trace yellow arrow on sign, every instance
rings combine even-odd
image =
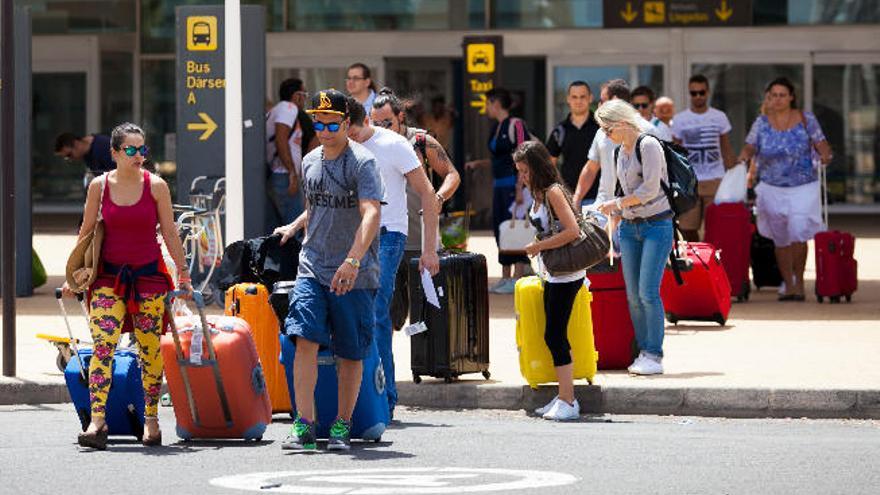
[[[218,128],[217,124],[213,121],[209,115],[203,112],[198,112],[197,115],[203,121],[200,123],[187,123],[187,130],[194,131],[204,131],[199,137],[199,141],[206,141],[213,133]]]
[[[722,0],[721,4],[720,9],[715,9],[716,16],[722,21],[725,22],[731,17],[733,13],[733,9],[728,6],[727,0]]]
[[[486,109],[487,99],[485,93],[478,94],[479,100],[472,100],[469,105],[473,108],[478,108],[481,115],[486,113]]]
[[[632,6],[632,2],[627,2],[627,7],[626,11],[620,11],[622,18],[628,23],[632,23],[638,16],[638,12],[633,10]]]

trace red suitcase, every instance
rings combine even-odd
[[[823,302],[823,297],[828,297],[831,303],[838,303],[841,297],[845,298],[847,302],[851,301],[852,295],[857,289],[857,262],[854,258],[854,251],[855,239],[852,234],[840,231],[824,231],[816,234],[814,238],[815,250],[816,280],[815,291],[818,302]],[[819,171],[823,192],[822,201],[824,224],[828,227],[828,207],[826,174],[825,167],[820,166]]]
[[[705,242],[713,245],[720,252],[721,260],[731,287],[731,296],[736,297],[738,301],[748,300],[750,291],[750,281],[749,277],[751,242],[752,237],[751,214],[744,203],[709,204],[706,210],[705,231]]]
[[[835,303],[840,302],[840,298],[844,297],[847,302],[851,301],[852,295],[857,289],[857,262],[854,258],[854,248],[855,240],[854,236],[846,232],[838,231],[825,231],[816,234],[814,239],[815,249],[816,281],[815,289],[817,300],[821,303],[825,297],[829,297],[830,302]]]
[[[673,272],[668,266],[665,270],[661,284],[661,296],[668,321],[674,324],[681,320],[713,321],[723,326],[726,322],[731,306],[730,296],[731,292],[729,281],[721,262],[719,252],[709,243],[688,243],[681,241],[679,245],[679,258],[677,261],[684,284],[680,285],[676,282]]]
[[[271,421],[272,411],[265,380],[254,342],[246,322],[237,317],[223,316],[205,317],[204,302],[200,293],[196,292],[193,296],[199,312],[198,316],[171,318],[170,331],[161,338],[161,348],[164,361],[167,381],[177,422],[177,435],[184,440],[196,438],[239,438],[259,441]]]
[[[598,369],[612,370],[617,369],[626,369],[633,361],[638,353],[638,348],[635,342],[634,331],[629,312],[624,280],[619,258],[615,258],[613,265],[604,262],[589,269],[586,274],[590,281],[589,289],[592,295],[591,308],[595,346],[598,353]]]

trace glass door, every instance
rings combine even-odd
[[[813,109],[833,150],[834,158],[828,170],[828,189],[830,201],[852,205],[874,205],[880,202],[880,117],[877,112],[880,107],[880,53],[872,57],[859,54],[856,58],[845,54],[817,54],[814,59],[812,84],[814,97]]]

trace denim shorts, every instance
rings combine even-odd
[[[361,360],[365,358],[372,343],[373,329],[375,325],[375,289],[354,289],[339,297],[332,293],[329,286],[323,286],[314,278],[299,277],[290,296],[288,316],[285,321],[285,333],[290,336],[300,337],[325,347],[329,347],[335,356],[351,360]]]

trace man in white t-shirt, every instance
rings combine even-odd
[[[439,206],[434,190],[412,146],[406,138],[392,131],[370,125],[364,107],[354,97],[348,97],[348,105],[351,122],[349,137],[358,142],[374,154],[385,188],[385,198],[381,210],[381,224],[379,248],[380,281],[375,300],[375,325],[374,335],[384,370],[390,410],[392,416],[397,399],[392,348],[392,330],[390,307],[396,275],[404,252],[408,230],[408,214],[406,190],[407,184],[420,196],[424,229],[419,271],[427,269],[434,276],[439,270],[439,259],[436,249],[437,241]]]
[[[299,184],[303,151],[303,130],[298,118],[300,110],[304,106],[306,91],[301,79],[287,79],[281,83],[279,92],[280,100],[269,112],[266,119],[266,150],[267,162],[271,172],[268,180],[267,189],[274,211],[275,224],[269,227],[289,224],[303,212],[303,203]]]
[[[674,141],[687,149],[689,161],[697,176],[699,201],[697,206],[679,217],[679,224],[686,241],[698,241],[705,213],[705,208],[712,203],[726,169],[735,165],[729,137],[731,125],[725,113],[709,106],[710,93],[708,80],[705,76],[698,74],[690,78],[688,87],[690,96],[690,108],[675,115],[672,127]]]

